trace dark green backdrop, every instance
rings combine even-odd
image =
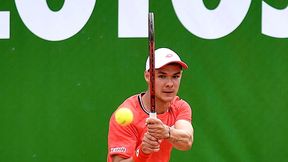
[[[124,99],[131,95],[145,90],[146,86],[143,77],[144,65],[147,53],[147,39],[143,38],[133,39],[121,39],[117,37],[118,11],[118,2],[114,0],[97,0],[95,9],[87,24],[78,34],[64,41],[52,42],[41,39],[30,32],[25,26],[20,18],[13,1],[0,1],[0,11],[10,11],[11,31],[11,38],[6,40],[0,40],[0,162],[79,162],[106,161],[108,121],[111,114]],[[191,104],[193,111],[193,125],[195,129],[195,139],[192,150],[184,152],[174,150],[171,162],[187,161],[206,162],[228,162],[235,161],[239,162],[272,161],[282,162],[287,161],[288,150],[287,146],[288,140],[288,98],[288,55],[288,39],[279,39],[266,36],[261,33],[261,0],[253,0],[248,13],[241,25],[232,33],[220,39],[212,40],[206,40],[198,38],[187,31],[181,24],[176,16],[170,1],[162,0],[150,1],[150,11],[155,12],[156,26],[156,47],[169,47],[181,54],[183,59],[189,64],[190,69],[185,71],[179,95]],[[287,1],[278,1],[266,0],[266,2],[279,9],[287,8]],[[48,0],[50,7],[55,10],[60,9],[64,1]],[[214,9],[220,0],[205,0],[206,7]]]

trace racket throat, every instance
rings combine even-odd
[[[157,117],[156,113],[157,115],[156,111],[156,107],[155,96],[155,91],[153,91],[154,89],[154,87],[150,87],[152,88],[152,91],[150,91],[150,112],[149,116],[153,118],[157,118],[156,115]]]

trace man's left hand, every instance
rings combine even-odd
[[[156,118],[148,118],[146,119],[147,129],[148,133],[159,140],[169,138],[169,126],[165,125],[160,119]]]

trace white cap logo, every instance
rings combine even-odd
[[[173,56],[173,54],[167,54],[166,57],[169,58]]]

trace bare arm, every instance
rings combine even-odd
[[[185,120],[179,120],[175,123],[174,127],[170,127],[170,136],[168,139],[170,142],[176,149],[181,150],[187,150],[191,149],[193,142],[193,133],[194,131],[192,126],[191,123]]]
[[[116,155],[111,158],[113,159],[112,162],[134,162],[132,157],[131,157],[127,159],[122,158],[119,156]]]
[[[187,150],[191,148],[192,147],[193,139],[193,128],[190,122],[189,122],[185,120],[178,120],[173,127],[170,127],[162,123],[162,121],[158,119],[148,118],[146,122],[147,122],[147,126],[149,134],[150,134],[156,138],[161,140],[164,139],[168,139],[169,141],[173,146],[174,147],[179,150]]]

